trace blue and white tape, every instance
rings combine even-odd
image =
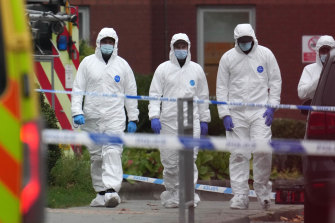
[[[202,100],[198,99],[193,101],[194,103],[201,104],[207,103],[208,104],[226,105],[240,107],[269,107],[278,109],[301,110],[326,111],[335,111],[335,106],[315,106],[299,105],[281,104],[277,105],[269,104],[254,103],[236,102],[229,102],[210,100]],[[56,90],[36,89],[37,92],[49,93],[60,94],[83,95],[87,96],[104,97],[123,98],[128,99],[141,100],[145,100],[149,101],[151,100],[160,101],[177,102],[177,98],[159,97],[141,96],[137,95],[135,96],[131,95],[117,94],[119,93],[112,94],[108,93],[90,92],[76,92],[60,90]]]
[[[226,194],[231,194],[232,196],[232,189],[228,187],[212,186],[210,185],[196,184],[195,189],[201,191],[206,191],[210,192]],[[133,175],[123,174],[123,178],[129,180],[139,181],[149,183],[161,185],[164,185],[164,180],[160,179]],[[254,190],[249,190],[249,197],[257,197],[257,196]],[[275,199],[275,193],[271,193],[271,199]]]
[[[335,156],[335,145],[334,141],[314,140],[280,140],[274,139],[270,141],[260,140],[255,141],[245,140],[228,140],[224,137],[215,137],[197,138],[182,136],[157,134],[147,134],[139,133],[133,134],[129,133],[125,133],[121,135],[112,135],[84,132],[85,131],[79,132],[68,130],[61,130],[47,129],[43,131],[43,141],[48,144],[80,144],[84,145],[105,144],[123,144],[130,147],[143,148],[158,148],[163,149],[165,148],[178,150],[187,149],[192,149],[195,147],[199,147],[199,149],[231,152],[231,151],[244,153],[248,150],[251,152],[271,152],[279,154],[299,154],[323,156]]]

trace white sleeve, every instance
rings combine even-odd
[[[197,90],[197,95],[200,100],[209,100],[209,94],[208,85],[207,81],[206,76],[203,70],[199,64],[199,68],[198,70],[200,78],[199,79],[199,86]],[[202,104],[198,104],[198,108],[200,120],[202,122],[210,122],[211,120],[210,112],[208,103],[204,103]]]
[[[163,75],[163,66],[160,65],[156,70],[153,77],[150,87],[149,92],[149,96],[152,97],[162,97],[163,93],[162,79],[161,81],[161,79]],[[161,101],[157,100],[150,100],[148,108],[149,110],[149,119],[160,118],[160,109]]]
[[[80,64],[74,81],[72,91],[73,93],[76,92],[85,92],[87,84],[86,75],[87,70],[86,69],[86,60],[84,59]],[[71,97],[71,105],[72,117],[80,114],[84,114],[83,109],[82,111],[83,96],[82,94],[72,94]]]
[[[269,55],[269,59],[267,68],[269,69],[268,78],[269,96],[268,100],[268,104],[272,104],[276,105],[280,104],[281,87],[282,85],[281,73],[276,59],[272,52],[270,50]]]
[[[313,76],[313,74],[305,67],[302,73],[298,86],[298,94],[299,98],[303,100],[306,99],[312,99],[316,90],[319,78],[312,78]]]
[[[227,65],[227,59],[225,55],[223,55],[221,59],[220,59],[216,83],[216,93],[217,101],[223,102],[227,102],[228,100],[228,92],[229,88],[228,87],[230,75],[228,66]],[[219,118],[223,118],[225,116],[230,115],[230,113],[228,105],[222,105],[217,105],[219,116]]]
[[[124,91],[125,95],[137,96],[137,87],[136,82],[133,71],[132,70],[128,64],[129,63],[125,63],[125,68],[126,76],[125,74],[126,79],[125,82]],[[138,109],[138,101],[134,99],[125,99],[125,105],[127,112],[128,120],[131,121],[138,121],[139,110]]]

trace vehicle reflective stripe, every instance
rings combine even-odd
[[[22,160],[22,156],[20,148],[21,148],[21,143],[19,137],[20,128],[20,124],[18,120],[12,115],[4,105],[0,103],[0,114],[1,120],[5,120],[5,126],[7,127],[1,128],[0,129],[0,143],[14,159],[18,160]],[[10,132],[9,130],[10,127]]]
[[[66,80],[65,73],[65,68],[63,64],[63,63],[60,58],[54,58],[54,68],[56,72],[58,78],[61,84],[61,88],[54,88],[57,89],[67,90],[71,91],[71,89],[66,87],[65,78]],[[53,46],[52,48],[53,54],[57,53],[56,49]],[[67,56],[67,57],[69,56],[65,55],[63,53],[59,56],[62,57]],[[70,60],[66,60],[64,63],[65,64]],[[71,98],[70,94],[69,96],[68,94],[69,99]]]
[[[60,109],[61,110],[65,112],[61,112],[66,114],[66,120],[59,119],[60,124],[62,128],[68,129],[72,129],[71,128],[65,127],[67,121],[71,123],[72,119],[71,106],[71,95],[57,94],[55,94],[55,101],[56,99],[59,101],[61,108],[57,111],[58,113]],[[59,58],[58,60],[55,60],[54,73],[54,88],[64,90],[65,82],[65,78],[63,78],[64,82],[64,85],[61,81],[61,76],[65,76],[64,74],[65,70],[63,68],[63,75],[59,75],[59,66],[63,67],[62,63],[61,65]],[[48,88],[42,88],[45,89],[51,89],[51,75],[50,75],[44,71],[50,71],[50,63],[40,62],[42,68],[43,69],[39,68],[38,75],[43,75],[43,77],[39,76],[39,80],[43,80],[48,81]],[[51,96],[50,98],[49,103],[51,106]],[[59,63],[56,63],[56,61],[59,61]],[[71,91],[71,88],[67,90]],[[39,84],[42,86],[42,83]]]
[[[59,111],[61,110],[64,110],[59,100],[57,95],[55,95],[55,113],[57,118],[61,125],[62,129],[72,129],[72,126],[70,120],[72,121],[72,119],[69,119],[64,112]],[[36,75],[41,87],[44,89],[51,89],[51,82],[50,82],[46,73],[41,64],[42,63],[36,62],[35,64],[37,75]],[[51,94],[45,94],[46,97],[50,105],[52,100]],[[68,110],[70,108],[69,106]]]
[[[10,87],[6,90],[5,94],[1,100],[1,103],[4,104],[6,110],[10,112],[14,117],[14,118],[18,119],[20,116],[20,104],[18,100],[13,100],[13,98],[19,98],[18,92],[19,86],[19,84],[15,81],[11,79],[9,79],[8,87]]]
[[[20,193],[21,186],[21,182],[19,178],[16,177],[18,176],[12,173],[16,173],[20,172],[21,168],[20,162],[12,157],[10,153],[8,153],[4,146],[0,144],[0,155],[1,159],[0,166],[0,180],[11,192],[14,196],[18,198]]]
[[[19,211],[20,206],[19,199],[11,193],[10,194],[6,186],[0,181],[0,208],[1,212],[0,217],[0,222],[3,223],[17,223],[21,222],[21,217]]]

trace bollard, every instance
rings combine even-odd
[[[194,223],[194,161],[194,151],[190,149],[186,149],[179,151],[179,222],[182,223],[186,222],[190,223]],[[193,98],[182,98],[177,100],[178,112],[178,136],[193,136]],[[186,106],[187,112],[187,122],[185,126],[184,119],[184,106]]]

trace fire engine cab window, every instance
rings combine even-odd
[[[326,106],[334,106],[335,104],[335,86],[334,88],[335,82],[335,63],[332,63],[332,65],[328,74],[327,79],[324,90],[323,95],[323,104]]]
[[[6,75],[5,62],[4,43],[3,40],[2,25],[0,20],[0,94],[1,96],[4,91],[7,83]],[[1,14],[0,16],[1,18]]]

